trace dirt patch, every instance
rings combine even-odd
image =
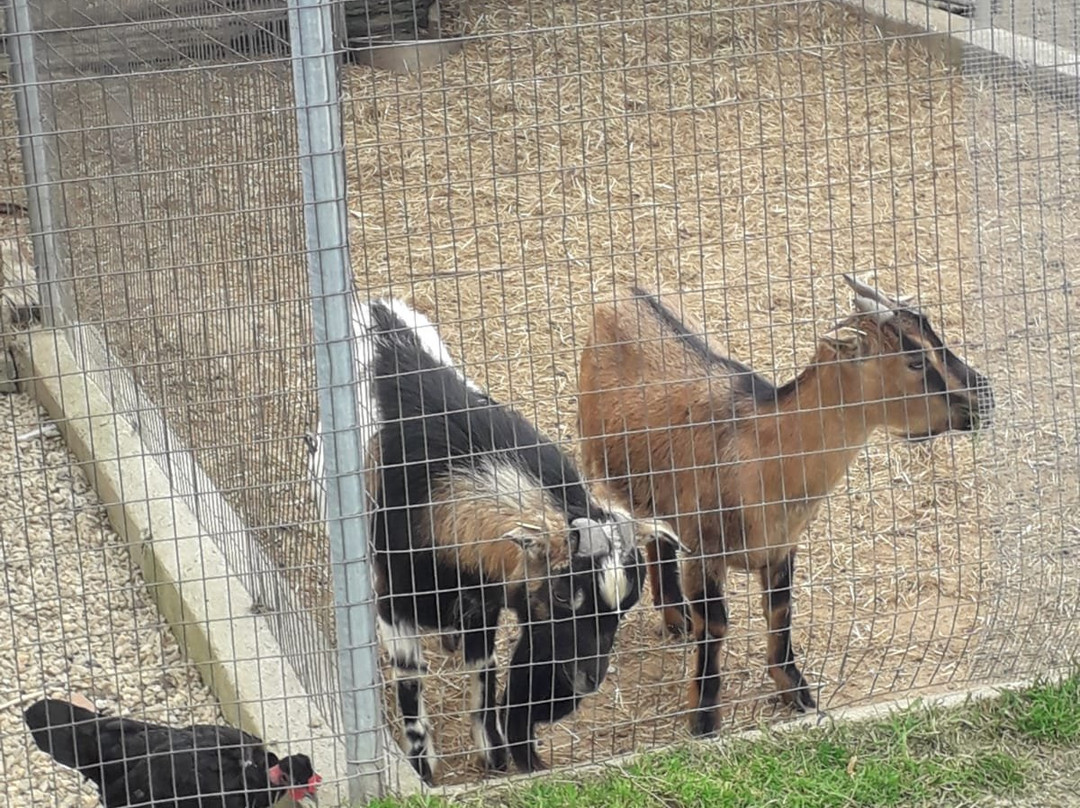
[[[980,523],[993,541],[994,563],[988,567],[982,611],[985,624],[973,674],[981,678],[1029,676],[1070,664],[1077,652],[1075,622],[1080,615],[1080,574],[1076,571],[1080,544],[1080,375],[1077,366],[1080,300],[1080,282],[1074,258],[1080,246],[1080,125],[1076,117],[1046,98],[990,87],[973,87],[970,96],[973,165],[968,193],[979,213],[979,295],[971,328],[985,334],[984,362],[1001,381],[1002,414],[999,427],[990,433],[982,462],[989,489]]]

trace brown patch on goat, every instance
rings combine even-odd
[[[486,579],[535,584],[543,580],[550,569],[569,563],[565,516],[548,501],[542,489],[512,466],[482,466],[478,472],[457,469],[432,481],[430,499],[420,531],[435,547],[444,563],[463,569],[480,570]],[[373,440],[366,457],[367,473],[366,491],[374,507],[382,480],[377,442]],[[383,596],[389,593],[387,582],[380,576],[376,565],[375,592]]]
[[[567,563],[569,559],[565,516],[549,501],[543,489],[512,466],[493,464],[469,471],[458,469],[434,481],[431,488],[430,534],[447,562],[464,569],[480,570],[487,580],[537,581],[547,575],[550,569]]]
[[[769,670],[787,700],[808,708],[815,705],[790,648],[790,581],[795,547],[801,534],[877,427],[914,437],[933,436],[961,424],[972,429],[984,395],[992,401],[987,381],[949,354],[920,315],[897,307],[875,308],[883,296],[873,298],[855,297],[860,309],[820,342],[809,364],[795,379],[777,389],[760,383],[723,358],[709,353],[700,339],[703,329],[679,317],[676,299],[661,296],[665,320],[645,300],[634,297],[594,308],[594,322],[580,361],[579,427],[585,471],[624,498],[634,513],[672,520],[693,557],[683,565],[683,591],[690,593],[699,648],[698,675],[706,683],[695,685],[691,709],[702,713],[713,707],[716,644],[702,633],[713,624],[705,615],[723,608],[723,588],[728,565],[760,573],[763,589],[777,590],[763,600],[769,627]],[[675,566],[654,547],[649,550],[649,576],[655,604],[663,606],[669,627],[685,622],[680,593],[663,578]],[[709,731],[713,719],[695,715],[695,731]]]

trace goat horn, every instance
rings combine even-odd
[[[681,539],[665,520],[655,519],[651,525],[642,520],[640,523],[642,527],[639,543],[646,544],[659,538],[664,539],[674,546],[684,555],[689,555],[692,551]]]
[[[867,332],[859,328],[844,321],[840,321],[835,325],[824,333],[825,337],[831,334],[840,334],[844,332],[851,332],[858,336],[863,337],[867,336]]]
[[[867,337],[867,332],[854,326],[846,325],[840,325],[825,332],[825,336],[834,335],[841,336],[846,333],[851,333],[858,337]]]
[[[892,309],[897,308],[899,303],[886,295],[879,290],[859,280],[855,276],[846,274],[842,276],[847,284],[856,292],[856,299],[861,296],[877,303],[887,308]]]
[[[870,299],[856,293],[855,300],[855,307],[860,313],[869,315],[875,318],[879,323],[883,323],[894,316],[894,310],[884,305],[875,299]]]

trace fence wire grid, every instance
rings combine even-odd
[[[610,630],[589,611],[611,579],[581,596],[568,645],[594,657],[526,669],[587,693],[569,716],[537,728],[541,761],[563,769],[685,740],[701,728],[717,671],[715,729],[722,734],[794,714],[781,693],[823,710],[1021,679],[1062,669],[1076,657],[1080,514],[1074,254],[1080,246],[1080,95],[1042,93],[986,55],[884,27],[857,4],[842,2],[627,2],[310,2],[336,24],[312,38],[334,54],[340,128],[320,139],[345,176],[311,172],[297,128],[334,118],[297,101],[298,50],[285,2],[8,0],[3,108],[3,335],[25,383],[4,385],[3,501],[0,505],[0,775],[11,806],[95,804],[96,789],[34,747],[22,711],[39,698],[88,699],[102,712],[167,723],[235,723],[232,698],[280,754],[308,752],[330,787],[363,767],[389,792],[416,786],[406,754],[431,739],[438,787],[483,783],[506,723],[493,711],[519,637],[535,630],[506,608],[476,622],[478,597],[508,597],[502,585],[462,594],[478,567],[543,601],[567,556],[596,536],[569,528],[579,506],[537,494],[539,457],[520,434],[515,452],[483,454],[486,395],[513,410],[577,467],[589,497],[640,517],[664,518],[689,551],[679,576],[685,598],[711,593],[683,634],[672,633],[645,568],[639,599]],[[193,648],[157,605],[162,588],[147,580],[149,551],[117,525],[117,507],[147,514],[163,504],[179,526],[191,511],[199,530],[177,540],[178,589],[219,585],[248,605],[209,601],[204,629],[232,638],[227,648]],[[356,398],[363,457],[324,452],[335,468],[363,468],[364,499],[334,496],[352,566],[333,553],[312,448],[330,388]],[[346,323],[314,290],[335,288],[329,255],[349,256],[355,305],[391,298],[403,323],[419,313],[431,362],[449,362],[474,390],[448,395],[454,374],[367,375],[412,360],[407,338],[370,335],[391,313],[365,309]],[[1055,42],[1063,71],[1078,69],[1076,14],[1018,0],[950,20]],[[432,536],[459,589],[437,593],[445,631],[411,634],[435,607],[388,586],[423,588],[430,555],[406,550]],[[135,435],[137,490],[96,491],[94,466],[121,433]],[[317,360],[317,331],[353,335],[359,385]],[[95,438],[81,448],[52,424],[73,414],[37,394],[51,383],[74,396]],[[447,400],[404,472],[394,465],[395,441],[425,434],[405,411]],[[926,319],[866,310],[858,321],[855,289],[842,276],[858,274],[890,312],[908,295]],[[347,252],[312,218],[312,187],[347,230]],[[379,502],[413,507],[396,532],[347,516],[376,513]],[[379,663],[375,684],[342,670],[346,651]],[[386,755],[359,761],[348,738],[385,736]],[[362,571],[385,601],[357,594],[346,571],[371,554]],[[669,320],[632,296],[635,286],[668,302]],[[342,633],[342,618],[364,617],[379,636]],[[702,639],[719,660],[698,690]],[[904,441],[904,425],[916,432],[959,426],[928,441]],[[247,661],[260,671],[252,684],[229,679]],[[41,336],[54,330],[57,360],[44,360]],[[391,424],[377,453],[371,417]],[[856,405],[872,385],[888,406]],[[785,601],[786,547],[798,547]],[[946,364],[924,322],[958,358]],[[540,545],[547,574],[522,561]],[[376,716],[356,706],[376,691]],[[493,651],[480,637],[499,621]]]

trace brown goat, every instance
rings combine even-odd
[[[698,649],[690,696],[691,730],[698,735],[714,733],[719,683],[719,651],[728,623],[724,592],[728,565],[759,574],[768,629],[768,669],[786,702],[801,710],[817,706],[792,651],[790,606],[795,550],[800,535],[876,429],[885,428],[913,441],[931,438],[949,430],[976,430],[992,414],[994,403],[990,383],[947,349],[922,313],[845,275],[845,280],[855,291],[855,312],[820,340],[811,363],[794,379],[778,388],[740,363],[712,352],[700,335],[704,331],[685,322],[661,299],[635,287],[630,298],[595,307],[593,325],[580,361],[579,427],[586,475],[614,489],[636,515],[671,520],[690,552],[682,565],[682,582],[691,600],[689,609],[680,590],[678,562],[671,546],[649,546],[649,577],[655,605],[662,607],[669,631],[684,632],[690,619]]]

